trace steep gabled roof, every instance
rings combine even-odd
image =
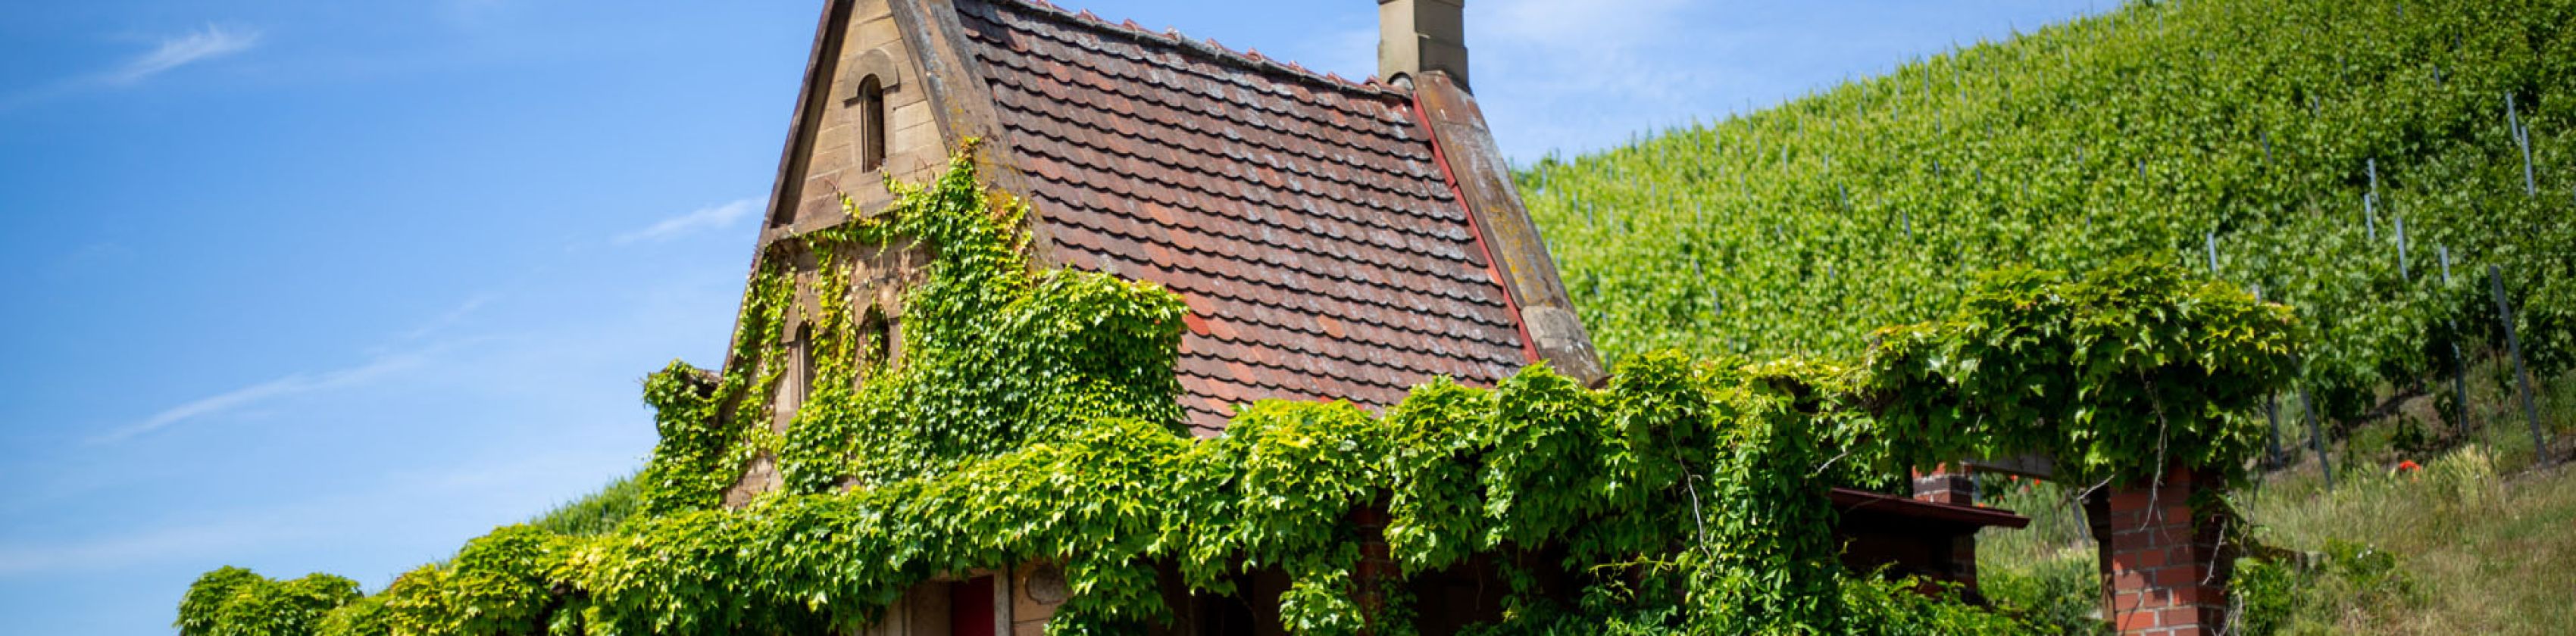
[[[1412,94],[1376,83],[1356,83],[1213,45],[1018,0],[955,0],[963,54],[990,91],[1003,169],[1015,171],[1036,209],[1042,257],[1056,263],[1158,282],[1183,295],[1193,309],[1178,368],[1191,423],[1205,432],[1221,429],[1235,404],[1260,399],[1345,399],[1376,408],[1398,402],[1410,387],[1441,375],[1488,385],[1539,357]]]

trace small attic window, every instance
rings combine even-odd
[[[861,145],[860,168],[864,171],[873,171],[881,169],[888,153],[887,124],[887,107],[883,85],[878,76],[870,75],[863,79],[857,91],[857,105],[861,122]]]
[[[856,139],[858,166],[861,171],[877,171],[883,169],[891,149],[889,130],[891,105],[887,98],[887,93],[900,91],[904,80],[905,70],[891,47],[881,47],[860,54],[840,71],[838,82],[845,105],[855,108]]]

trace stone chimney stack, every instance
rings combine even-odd
[[[1379,75],[1387,81],[1410,87],[1418,74],[1435,71],[1443,72],[1463,90],[1469,87],[1468,56],[1463,37],[1463,0],[1380,0],[1381,31]]]

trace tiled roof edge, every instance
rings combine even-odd
[[[1044,14],[1051,18],[1105,34],[1125,36],[1176,45],[1214,58],[1223,63],[1245,67],[1265,73],[1295,78],[1317,86],[1373,98],[1403,98],[1410,93],[1372,76],[1364,80],[1353,80],[1334,73],[1318,73],[1292,61],[1281,61],[1261,54],[1256,50],[1236,52],[1213,39],[1195,40],[1172,28],[1156,33],[1131,20],[1113,24],[1086,9],[1077,13],[1044,0],[984,0],[989,2],[1014,6]]]

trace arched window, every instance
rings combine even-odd
[[[816,345],[811,324],[800,325],[795,346],[796,367],[796,374],[794,378],[797,400],[800,404],[810,395],[818,374],[816,367],[817,363],[814,347]]]
[[[861,324],[859,336],[863,343],[863,350],[859,352],[863,363],[871,365],[891,364],[892,346],[890,335],[890,323],[883,312],[871,308]]]
[[[791,341],[787,343],[784,363],[779,370],[784,377],[779,378],[773,401],[773,430],[783,431],[789,426],[802,404],[810,393],[816,372],[812,349],[813,343],[812,325],[800,325]]]
[[[857,91],[861,134],[859,142],[861,146],[860,167],[863,171],[875,171],[882,167],[888,154],[887,123],[887,107],[883,85],[878,76],[870,75],[863,79]]]

